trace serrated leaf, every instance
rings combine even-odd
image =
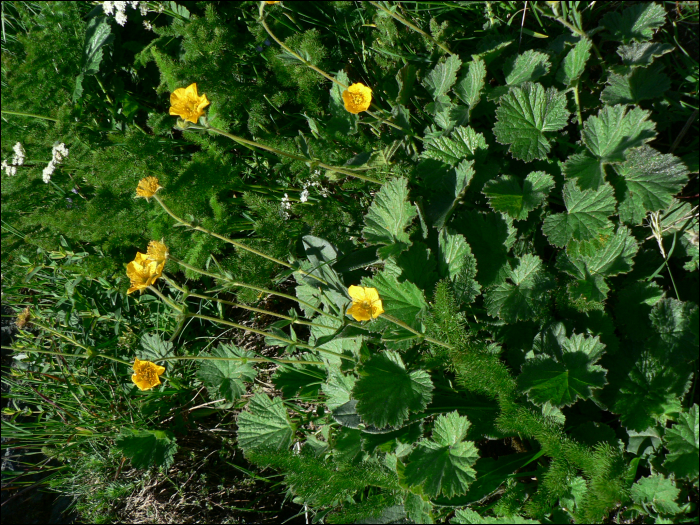
[[[264,449],[285,450],[291,446],[293,435],[293,430],[281,398],[270,399],[266,394],[258,393],[251,397],[246,408],[238,416],[237,424],[238,428],[238,444],[244,452],[260,448]]]
[[[481,287],[475,279],[477,272],[476,260],[472,253],[470,248],[463,236],[445,227],[440,233],[438,238],[439,252],[439,269],[440,277],[450,279],[453,283],[455,299],[458,303],[471,303],[480,292]]]
[[[683,412],[679,415],[677,424],[665,430],[664,442],[669,452],[663,465],[678,478],[684,478],[691,481],[697,480],[699,473],[699,461],[700,433],[698,411],[698,405],[694,404],[687,412]]]
[[[544,201],[554,185],[554,179],[543,171],[529,173],[521,186],[521,179],[515,176],[505,175],[498,179],[487,182],[484,187],[483,193],[489,200],[489,205],[496,211],[504,213],[517,220],[525,220],[529,212],[538,207]]]
[[[436,229],[441,230],[448,221],[469,187],[474,175],[474,161],[470,160],[468,161],[464,160],[453,169],[449,170],[440,180],[429,181],[431,192],[428,197],[428,202],[426,208],[426,215],[429,220]]]
[[[363,337],[362,333],[354,332],[345,334],[343,330],[339,331],[342,326],[340,321],[324,316],[314,319],[314,325],[311,329],[311,336],[308,342],[318,348],[328,350],[354,358],[359,358],[359,352]],[[323,353],[319,355],[330,364],[336,366],[341,364],[340,358]],[[327,328],[320,326],[324,324]]]
[[[169,341],[165,341],[160,333],[147,333],[143,334],[140,340],[141,349],[138,352],[139,359],[146,360],[154,362],[159,361],[165,358],[174,356],[173,343]],[[164,361],[162,365],[168,369],[170,366],[168,361]]]
[[[476,277],[481,287],[487,287],[502,282],[505,278],[509,269],[507,253],[515,239],[515,230],[510,217],[492,213],[482,214],[475,210],[471,210],[460,214],[458,218],[453,224],[456,230],[463,234],[473,252],[478,264],[479,272]]]
[[[537,256],[526,254],[519,259],[518,266],[509,272],[508,277],[512,282],[506,282],[499,284],[485,292],[485,302],[488,314],[505,320],[510,323],[514,323],[519,320],[526,320],[540,316],[545,310],[549,298],[547,292],[553,285],[552,280],[543,269],[541,260]]]
[[[591,116],[584,122],[583,141],[591,153],[599,159],[605,162],[620,162],[625,160],[627,150],[638,147],[654,139],[656,135],[654,122],[647,120],[651,113],[636,107],[627,112],[625,105],[607,106],[600,110],[597,116]]]
[[[111,34],[111,27],[106,17],[94,17],[89,20],[86,30],[81,66],[81,73],[88,75],[95,75],[99,70],[103,57],[103,48],[114,40],[114,35]]]
[[[252,382],[257,375],[257,371],[250,363],[242,361],[214,360],[202,360],[196,375],[207,388],[212,399],[223,397],[230,403],[242,397],[246,392],[245,382]],[[232,345],[222,344],[212,351],[210,357],[234,358],[256,357],[254,352],[238,348]]]
[[[395,352],[388,351],[371,357],[364,366],[361,377],[357,381],[353,390],[353,398],[357,399],[357,412],[365,423],[378,427],[397,426],[408,420],[409,412],[417,412],[423,410],[430,401],[433,385],[427,372],[420,370],[408,372],[399,354]]]
[[[425,500],[419,495],[408,492],[405,501],[404,505],[408,517],[412,523],[432,524],[435,523],[431,513],[432,510],[432,506],[430,502]]]
[[[417,213],[415,207],[408,200],[407,180],[403,178],[396,178],[384,184],[375,197],[373,202],[364,218],[365,226],[363,234],[369,243],[380,244],[409,243],[409,236],[404,230],[408,227]]]
[[[639,281],[619,291],[618,302],[615,311],[618,327],[622,330],[626,337],[634,341],[645,341],[654,335],[649,322],[649,315],[653,306],[662,299],[664,292],[659,285],[654,282]]]
[[[335,442],[333,448],[333,457],[345,463],[351,463],[360,460],[362,453],[360,436],[361,434],[360,430],[346,427],[341,427],[335,436]]]
[[[565,339],[558,358],[542,355],[526,361],[522,368],[522,372],[518,377],[518,386],[527,393],[530,400],[539,405],[549,402],[554,406],[559,407],[568,406],[576,402],[580,398],[585,400],[591,398],[593,390],[602,388],[606,383],[606,370],[595,364],[602,355],[605,347],[597,338],[586,337],[582,334],[575,334],[570,338]]]
[[[679,192],[688,182],[687,169],[680,159],[670,154],[663,155],[646,145],[628,152],[627,160],[623,164],[613,166],[615,171],[620,176],[614,182],[619,204],[619,211],[620,219],[628,224],[635,225],[641,224],[647,213],[668,208],[673,202],[673,196]]]
[[[287,399],[297,397],[307,400],[316,400],[321,386],[326,379],[326,370],[316,365],[293,365],[288,363],[283,366],[278,367],[272,377],[272,381],[277,389],[280,390]]]
[[[591,242],[583,242],[571,241],[568,245],[566,251],[560,253],[556,265],[563,271],[577,279],[576,286],[570,287],[570,292],[575,299],[582,296],[589,300],[600,302],[604,301],[609,290],[604,278],[631,271],[632,261],[639,247],[635,239],[626,227],[620,227],[614,235],[606,234]]]
[[[484,84],[486,73],[486,67],[484,62],[480,57],[475,57],[468,65],[468,69],[466,74],[462,76],[453,91],[463,102],[469,106],[470,111],[477,105],[480,99]]]
[[[548,55],[539,51],[529,50],[506,61],[504,68],[505,80],[507,86],[517,86],[527,82],[534,82],[541,77],[547,74],[551,66]]]
[[[566,108],[566,97],[554,88],[546,90],[539,84],[526,83],[521,86],[510,89],[508,93],[500,98],[496,115],[498,120],[493,129],[497,141],[502,144],[510,144],[509,150],[514,157],[527,162],[537,159],[542,159],[546,158],[551,149],[550,140],[544,133],[557,131],[566,126],[569,117],[569,113]]]
[[[639,2],[641,3],[631,5],[621,13],[615,12],[609,12],[601,19],[600,26],[606,28],[610,33],[608,39],[627,43],[633,40],[640,41],[650,40],[654,36],[654,31],[663,25],[666,19],[666,14],[663,7],[653,2]]]
[[[698,306],[692,303],[679,301],[673,298],[665,298],[655,304],[649,316],[652,325],[663,342],[663,348],[666,355],[676,354],[681,359],[689,362],[697,358],[699,341],[698,340]]]
[[[571,86],[576,83],[584,71],[586,63],[591,55],[590,50],[592,46],[592,42],[590,39],[583,37],[578,42],[563,60],[556,76],[556,80],[567,86]]]
[[[452,166],[457,164],[466,159],[474,158],[478,150],[486,150],[488,146],[483,135],[474,131],[471,127],[456,127],[452,132],[449,138],[445,136],[439,136],[431,138],[426,137],[424,144],[424,150],[420,157],[424,159],[435,159],[440,160]]]
[[[427,305],[422,292],[415,284],[407,281],[399,283],[395,276],[389,274],[385,271],[376,274],[372,279],[364,278],[362,279],[363,286],[376,288],[386,313],[397,318],[410,326],[417,326],[420,322],[419,320],[427,309]],[[378,320],[372,321],[375,323],[381,320],[381,316]]]
[[[667,479],[662,474],[652,474],[652,475],[641,479],[634,484],[631,489],[630,494],[634,502],[641,505],[643,504],[652,506],[656,512],[667,514],[676,514],[682,511],[675,501],[680,493],[673,480]]]
[[[351,393],[355,383],[355,377],[352,375],[344,375],[340,370],[334,369],[330,369],[327,383],[321,387],[326,397],[325,405],[332,411],[350,401]]]
[[[424,79],[423,84],[426,88],[434,101],[445,95],[449,91],[456,81],[457,75],[462,63],[460,59],[455,55],[451,55],[443,62],[438,64]]]
[[[673,404],[687,390],[687,383],[692,372],[684,371],[682,375],[679,370],[669,366],[665,360],[660,360],[649,352],[645,350],[630,367],[628,364],[629,356],[621,357],[622,362],[613,364],[619,367],[618,376],[611,409],[614,413],[620,414],[620,419],[623,425],[629,429],[637,431],[643,431],[664,418],[668,406]],[[610,365],[610,371],[615,369]]]
[[[567,182],[563,189],[563,197],[567,212],[551,215],[545,219],[542,228],[543,233],[547,236],[550,243],[559,247],[565,246],[570,240],[587,241],[595,239],[610,232],[613,226],[608,217],[615,213],[615,200],[612,187],[608,183],[596,191],[590,190],[580,190],[574,182]]]
[[[473,510],[469,508],[462,509],[456,509],[455,516],[450,523],[455,524],[493,524],[516,525],[524,524],[525,525],[532,525],[542,523],[539,521],[525,518],[520,515],[511,515],[495,517],[483,517]]]
[[[331,134],[337,133],[344,134],[353,134],[357,132],[359,117],[357,114],[352,114],[345,109],[342,93],[345,89],[338,84],[333,83],[330,92],[329,109],[332,117],[328,123],[327,123],[323,130]],[[341,70],[336,76],[337,80],[341,83],[349,86],[351,84],[346,73]]]
[[[657,63],[648,67],[637,67],[624,74],[611,73],[607,81],[607,85],[601,94],[601,101],[607,105],[622,104],[637,104],[643,100],[655,99],[661,97],[671,86],[669,77],[662,72],[663,66]]]
[[[302,241],[306,256],[311,264],[311,268],[304,268],[305,271],[326,281],[327,285],[315,278],[302,274],[302,278],[306,283],[315,288],[329,289],[342,296],[346,293],[346,288],[342,282],[336,271],[332,266],[338,259],[340,254],[335,246],[330,242],[318,237],[310,235],[304,235]]]
[[[617,48],[617,53],[621,58],[624,64],[631,67],[648,66],[657,58],[674,50],[674,46],[666,43],[654,43],[646,42],[644,43],[633,43],[629,45],[622,45]]]
[[[471,441],[463,441],[469,426],[467,418],[460,416],[456,411],[445,415],[441,415],[436,419],[433,435],[433,440],[424,440],[420,442],[409,456],[403,475],[404,481],[408,486],[420,486],[423,493],[431,497],[435,497],[441,494],[449,497],[466,492],[469,486],[476,479],[476,473],[472,466],[478,458],[478,451]]]
[[[131,460],[132,467],[138,469],[145,469],[155,466],[162,467],[166,472],[174,461],[174,455],[178,448],[176,438],[172,432],[159,430],[137,430],[125,428],[115,442],[115,447]]]
[[[566,161],[563,167],[563,172],[567,180],[575,180],[579,188],[586,190],[586,189],[597,190],[605,183],[605,179],[604,162],[599,159],[593,157],[587,152],[572,154]]]

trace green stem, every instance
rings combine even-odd
[[[153,361],[154,363],[164,361],[187,360],[214,360],[248,362],[267,362],[289,364],[299,364],[320,365],[324,365],[324,363],[320,361],[294,360],[263,357],[231,357],[229,358],[225,357],[203,356],[181,356],[177,357],[169,357],[157,359]]]
[[[350,361],[354,361],[353,358],[322,348],[313,346],[286,338],[260,330],[238,324],[233,322],[199,314],[187,314],[188,316],[202,319],[217,323],[223,324],[246,331],[254,333],[290,344],[298,347],[320,352]]]
[[[582,114],[578,86],[578,82],[577,80],[573,88],[574,90],[575,102],[577,110],[577,115],[579,132],[581,132],[583,128]]]
[[[322,283],[328,285],[326,281],[318,277],[303,270],[297,268],[290,264],[256,250],[236,241],[187,222],[174,214],[163,202],[157,194],[152,195],[165,211],[174,219],[178,222],[194,230],[205,233],[229,243],[239,248],[262,257],[276,263],[313,278]]]
[[[182,313],[184,312],[184,309],[178,306],[165,296],[153,286],[149,284],[148,289],[152,291],[157,295],[172,308]]]
[[[81,358],[86,359],[90,357],[89,353],[84,355],[76,354],[71,354],[62,352],[42,350],[22,348],[20,349],[6,346],[2,346],[3,349],[11,350],[15,352],[30,352],[35,353],[52,355],[75,358]],[[103,354],[94,354],[95,357],[99,357],[117,362],[123,364],[131,366],[132,363],[110,356]],[[32,322],[32,324],[38,324],[33,322]]]
[[[25,116],[49,121],[58,122],[58,119],[56,119],[40,115],[33,114],[29,113],[19,112],[4,110],[0,110],[1,115],[2,114],[14,115],[19,116]]]
[[[31,323],[32,325],[37,326],[47,331],[68,341],[76,346],[81,348],[89,352],[91,351],[91,349],[79,343],[74,339],[50,327],[36,321],[32,318]]]
[[[439,341],[433,338],[422,333],[403,322],[386,313],[382,313],[381,317],[386,319],[391,322],[417,335],[422,339],[424,339],[433,343],[450,349],[454,348],[452,345]]]
[[[439,47],[451,55],[456,55],[446,47],[433,38],[433,37],[399,15],[385,8],[376,2],[370,1],[369,3],[379,9],[383,11],[401,23],[421,34],[426,38]]]
[[[171,279],[163,275],[163,278],[171,285],[182,292],[188,297],[194,297],[202,299],[214,301],[250,311],[284,319],[289,321],[293,324],[298,324],[327,329],[328,326],[298,319],[290,316],[245,305],[225,300],[210,296],[193,293],[186,290],[181,287]]]
[[[224,276],[208,272],[190,265],[169,255],[169,259],[184,267],[201,274],[217,279],[225,281],[234,286],[246,288],[292,300],[322,315],[338,320],[340,319],[319,309],[307,302],[299,299],[293,296],[268,289],[236,281]]]
[[[319,167],[370,182],[381,185],[382,181],[342,168],[328,165],[315,159],[310,159],[296,155],[268,146],[233,135],[213,127],[201,127],[194,125],[187,128],[202,129],[225,136],[230,139],[245,145],[249,145],[258,148],[274,153],[278,155],[305,162],[310,162]]]

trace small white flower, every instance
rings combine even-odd
[[[56,165],[55,164],[53,160],[43,169],[43,182],[48,183],[51,178],[51,176],[55,170]]]
[[[24,164],[26,153],[21,143],[17,142],[13,148],[14,154],[12,164],[16,166]]]
[[[115,2],[111,1],[104,1],[103,4],[103,9],[106,15],[112,15],[112,14],[114,10],[115,6],[114,7]]]
[[[52,162],[57,163],[61,163],[68,156],[69,152],[67,148],[64,143],[60,143],[54,145],[52,149]]]
[[[127,15],[123,12],[117,12],[115,15],[115,20],[119,25],[124,26],[125,26],[127,19]]]
[[[148,8],[147,4],[143,3],[141,3],[139,7],[140,13],[144,18],[146,16],[148,12]]]
[[[309,193],[308,189],[304,189],[301,194],[300,197],[300,201],[303,203],[308,201]]]
[[[144,19],[143,24],[144,28],[149,31],[153,31],[153,27],[151,23],[149,21],[145,20]]]
[[[128,1],[127,3],[131,5],[131,7],[135,9],[136,8],[138,7],[140,2],[138,1]]]
[[[1,169],[6,171],[7,175],[9,176],[13,176],[16,174],[17,170],[18,169],[14,166],[10,165],[9,166],[6,160],[2,161]]]
[[[162,3],[160,5],[159,3],[156,10],[158,13],[162,13],[164,11],[165,7]]]

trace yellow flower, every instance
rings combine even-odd
[[[280,3],[280,1],[279,0],[277,1],[265,1],[266,4],[270,5],[278,3]]]
[[[132,376],[132,380],[140,390],[148,390],[162,383],[159,378],[165,371],[165,367],[161,366],[149,361],[141,361],[137,358],[135,358],[133,369],[135,373]]]
[[[127,265],[127,275],[131,281],[131,285],[127,292],[128,295],[137,290],[142,290],[153,284],[156,279],[161,276],[165,261],[160,262],[150,259],[148,255],[137,252],[135,260],[131,262]]]
[[[157,191],[163,187],[159,183],[158,178],[150,176],[144,178],[139,181],[136,191],[138,197],[143,197],[148,200],[150,197],[154,196]]]
[[[171,95],[170,100],[171,106],[169,112],[170,115],[176,115],[181,117],[185,120],[196,124],[199,118],[205,114],[204,108],[210,104],[205,95],[199,96],[197,92],[197,85],[194,83],[186,88],[177,88]]]
[[[365,111],[369,108],[372,98],[372,90],[361,83],[354,83],[347,90],[343,91],[342,95],[345,107],[348,112],[355,114]]]
[[[168,249],[166,245],[159,241],[150,241],[147,250],[147,254],[149,259],[164,264],[169,254]]]
[[[384,312],[381,300],[375,288],[367,288],[359,286],[351,285],[347,291],[353,300],[353,304],[349,308],[346,313],[351,315],[356,321],[364,321],[376,318]]]

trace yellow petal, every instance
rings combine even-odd
[[[140,390],[148,390],[160,384],[161,384],[159,376],[165,372],[165,367],[161,366],[149,361],[142,361],[136,358],[132,369],[136,372],[132,376],[132,380]]]
[[[365,288],[360,286],[351,285],[348,290],[350,297],[355,301],[362,301],[366,300]]]
[[[361,83],[355,83],[348,87],[342,94],[343,99],[346,110],[351,113],[356,114],[367,110],[371,104],[372,94],[372,90]]]
[[[163,187],[159,184],[159,180],[155,177],[150,176],[142,179],[139,182],[136,190],[137,196],[146,198],[147,200],[151,197],[154,196],[157,191]]]
[[[348,309],[346,313],[351,315],[356,321],[366,321],[372,319],[370,310],[362,305],[362,303],[356,302],[351,305]]]
[[[368,287],[370,288],[364,288],[365,294],[365,300],[369,301],[369,302],[373,303],[380,300],[379,297],[378,291],[374,288]]]

